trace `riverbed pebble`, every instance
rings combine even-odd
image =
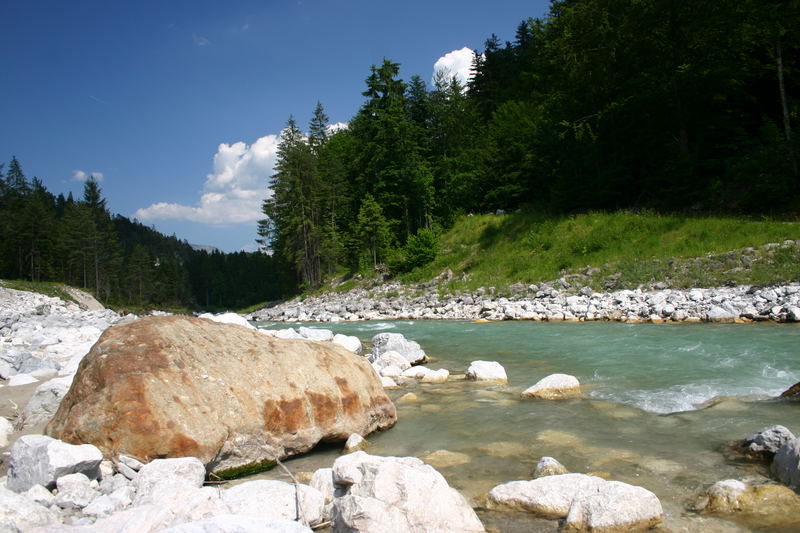
[[[463,320],[545,320],[556,321],[571,320],[652,321],[738,321],[765,320],[795,322],[800,321],[800,283],[771,287],[746,286],[684,289],[665,288],[648,290],[643,288],[598,292],[585,288],[566,288],[560,283],[546,282],[533,286],[518,285],[511,286],[504,297],[481,288],[469,293],[445,293],[437,287],[412,287],[393,280],[371,288],[358,288],[342,293],[332,293],[293,299],[278,305],[256,311],[251,316],[254,320],[296,322],[301,314],[306,321],[403,320],[428,319]]]

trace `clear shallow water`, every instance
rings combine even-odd
[[[552,455],[573,472],[600,472],[609,477],[648,488],[659,496],[667,514],[666,529],[695,531],[795,531],[799,529],[776,528],[764,523],[741,525],[684,512],[685,504],[701,487],[722,479],[768,475],[763,467],[729,463],[720,451],[724,444],[772,424],[782,424],[800,434],[800,405],[769,399],[800,380],[800,327],[774,324],[732,325],[663,325],[604,323],[575,323],[398,321],[310,325],[358,336],[365,342],[380,331],[399,332],[420,343],[433,360],[427,365],[461,375],[473,359],[496,360],[504,366],[509,376],[508,387],[456,380],[443,384],[414,384],[389,393],[395,401],[409,390],[418,396],[418,402],[396,401],[399,423],[390,430],[370,437],[372,453],[383,455],[413,455],[425,459],[426,454],[440,449],[466,454],[468,463],[450,466],[431,463],[478,507],[484,494],[496,484],[517,479],[529,479],[540,456]],[[558,372],[573,374],[584,384],[585,398],[559,402],[522,400],[518,393],[547,375]],[[554,522],[482,512],[484,522],[500,531],[552,531]],[[293,461],[295,471],[331,465],[339,449],[327,449]],[[287,325],[263,325],[280,329]]]

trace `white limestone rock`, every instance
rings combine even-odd
[[[359,338],[355,336],[351,336],[340,334],[336,334],[331,341],[356,354],[361,354],[363,349],[362,344]]]
[[[37,386],[32,397],[26,406],[17,424],[22,429],[49,422],[52,418],[57,410],[63,398],[66,394],[73,380],[73,376],[64,376],[47,381]]]
[[[483,532],[484,528],[474,512],[462,495],[450,487],[442,476],[432,467],[413,457],[377,457],[360,451],[337,458],[333,468],[333,480],[336,490],[333,506],[334,531],[412,533],[427,531],[457,531],[462,533]]]
[[[59,523],[59,518],[57,513],[29,498],[0,486],[0,531],[13,533],[30,530],[36,527],[41,527]]]
[[[526,511],[547,519],[566,519],[564,528],[593,531],[630,531],[647,529],[663,521],[663,510],[657,497],[646,489],[615,481],[606,481],[597,477],[580,474],[563,474],[543,477],[529,481],[514,481],[496,486],[489,493],[490,506],[499,509],[507,508],[519,511]]]
[[[532,386],[522,392],[522,397],[527,397],[545,399],[561,399],[573,397],[580,394],[580,382],[573,376],[565,374],[553,374],[544,378]]]
[[[56,482],[58,491],[55,497],[55,504],[59,507],[65,509],[82,509],[88,505],[96,498],[100,496],[99,491],[94,488],[88,477],[81,473],[75,473],[59,477]]]
[[[27,385],[33,383],[37,383],[39,380],[29,374],[17,374],[10,377],[7,382],[6,386],[18,386]]]
[[[82,509],[84,515],[90,516],[98,518],[108,516],[112,514],[128,507],[132,504],[135,494],[133,486],[125,485],[109,493],[103,493]]]
[[[26,435],[19,438],[11,448],[7,486],[13,491],[22,492],[37,484],[47,487],[54,487],[57,479],[67,474],[78,473],[84,474],[90,479],[98,479],[100,475],[99,466],[103,456],[99,449],[90,444],[73,445],[42,435]]]
[[[367,447],[369,443],[364,437],[358,434],[354,433],[348,437],[345,443],[343,450],[344,453],[351,453],[360,449]]]
[[[144,463],[135,458],[125,454],[121,454],[118,459],[119,463],[123,464],[133,470],[137,472],[144,466]]]
[[[112,493],[121,488],[129,486],[129,480],[123,474],[115,474],[112,476],[104,477],[100,483],[99,488],[100,492],[107,495]]]
[[[745,438],[743,448],[750,453],[759,453],[776,454],[781,447],[786,443],[795,439],[794,434],[787,428],[781,425],[775,425],[770,427],[764,428],[752,434]]]
[[[223,491],[222,500],[232,513],[240,515],[259,517],[263,519],[273,519],[282,518],[292,520],[299,520],[303,518],[312,526],[321,523],[323,519],[324,497],[320,491],[307,485],[300,484],[296,485],[274,480],[255,480],[236,485]]]
[[[55,497],[51,492],[41,485],[36,484],[32,487],[23,493],[24,496],[37,503],[48,508],[53,506],[55,502]]]
[[[397,388],[398,386],[394,379],[389,377],[383,376],[381,376],[381,383],[384,388]]]
[[[143,503],[158,503],[163,493],[174,489],[189,488],[200,488],[205,480],[206,470],[203,464],[199,459],[192,457],[179,458],[157,459],[143,466],[133,482],[136,493],[135,503],[139,505]]]
[[[480,360],[472,362],[466,372],[466,379],[478,381],[490,381],[502,383],[507,383],[507,375],[505,370],[501,364],[495,361],[485,361]]]
[[[420,381],[424,383],[442,383],[448,381],[449,377],[449,371],[446,369],[440,369],[436,370],[431,370],[423,375]]]
[[[158,486],[159,496],[152,501],[124,509],[99,519],[92,525],[85,528],[68,529],[70,533],[95,533],[99,532],[138,533],[155,533],[174,526],[230,513],[230,509],[222,502],[219,489],[208,487],[199,488],[188,485],[162,485]]]
[[[427,357],[417,342],[406,339],[402,334],[396,333],[381,333],[374,336],[372,340],[373,348],[372,348],[374,356],[378,357],[382,354],[388,351],[393,351],[397,352],[407,360],[410,364],[418,364],[426,361]]]
[[[374,355],[371,362],[374,368],[380,373],[381,370],[389,366],[397,367],[401,372],[411,367],[411,363],[399,353],[393,350],[389,350],[379,355]]]
[[[246,320],[243,316],[231,312],[227,313],[223,313],[215,315],[210,313],[203,313],[197,317],[208,319],[220,323],[240,325],[249,329],[255,329],[255,327]]]
[[[314,472],[309,483],[311,487],[317,490],[322,494],[324,503],[323,512],[323,521],[330,521],[332,517],[332,506],[334,497],[333,468],[321,468]]]
[[[660,501],[653,493],[643,488],[616,481],[607,481],[579,494],[573,501],[566,518],[564,529],[573,530],[599,532],[606,531],[641,531],[649,529],[663,521],[663,511]]]
[[[14,432],[13,426],[9,420],[4,417],[0,417],[0,447],[6,447],[8,444],[8,439],[10,435]]]
[[[398,367],[393,365],[389,365],[382,368],[378,371],[381,377],[390,378],[394,378],[399,377],[403,375],[403,371]]]
[[[332,341],[334,337],[332,330],[301,327],[298,328],[298,333],[305,339],[317,341]]]
[[[312,533],[311,529],[297,522],[283,519],[274,519],[265,521],[261,518],[229,514],[224,514],[201,520],[182,524],[165,529],[160,533]]]

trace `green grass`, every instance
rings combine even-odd
[[[57,297],[65,301],[74,301],[64,288],[64,284],[53,282],[35,282],[20,280],[0,280],[0,286],[11,289],[38,293],[52,297]]]
[[[447,268],[452,270],[457,278],[466,273],[468,280],[450,283],[448,290],[495,286],[500,289],[517,282],[534,283],[589,271],[582,281],[597,290],[608,288],[608,276],[613,276],[616,287],[629,287],[663,280],[676,287],[705,286],[735,283],[751,283],[764,284],[800,280],[800,254],[796,247],[766,251],[758,249],[762,244],[800,238],[800,222],[749,219],[730,217],[698,217],[621,212],[611,213],[594,212],[576,216],[548,218],[536,214],[482,215],[462,217],[441,239],[439,253],[432,263],[403,277],[407,283],[431,279]],[[756,252],[744,254],[740,250],[750,247],[757,248]]]

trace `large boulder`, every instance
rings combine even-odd
[[[352,433],[368,434],[394,425],[397,412],[368,361],[332,344],[273,338],[248,328],[184,316],[145,317],[132,323],[108,328],[81,363],[72,386],[46,430],[49,434],[69,442],[93,443],[111,457],[123,453],[142,459],[191,456],[199,458],[209,470],[223,476],[265,466],[272,460],[308,451],[320,441],[344,440]]]
[[[530,512],[543,518],[554,519],[565,519],[564,526],[566,530],[586,530],[596,532],[615,532],[645,530],[663,521],[663,511],[659,500],[653,493],[643,488],[616,481],[607,481],[598,477],[581,474],[562,474],[543,477],[529,481],[514,481],[496,486],[489,493],[490,506],[497,509],[507,509]]]
[[[385,352],[392,351],[398,352],[402,356],[411,364],[417,364],[425,362],[428,358],[417,342],[406,339],[402,334],[396,333],[381,333],[374,336],[372,340],[372,353],[377,358]]]
[[[461,494],[449,486],[443,477],[432,467],[413,457],[377,457],[361,451],[338,458],[333,465],[333,481],[336,491],[333,503],[333,531],[365,532],[417,533],[427,531],[457,531],[461,533],[483,532],[484,528],[477,516]]]

